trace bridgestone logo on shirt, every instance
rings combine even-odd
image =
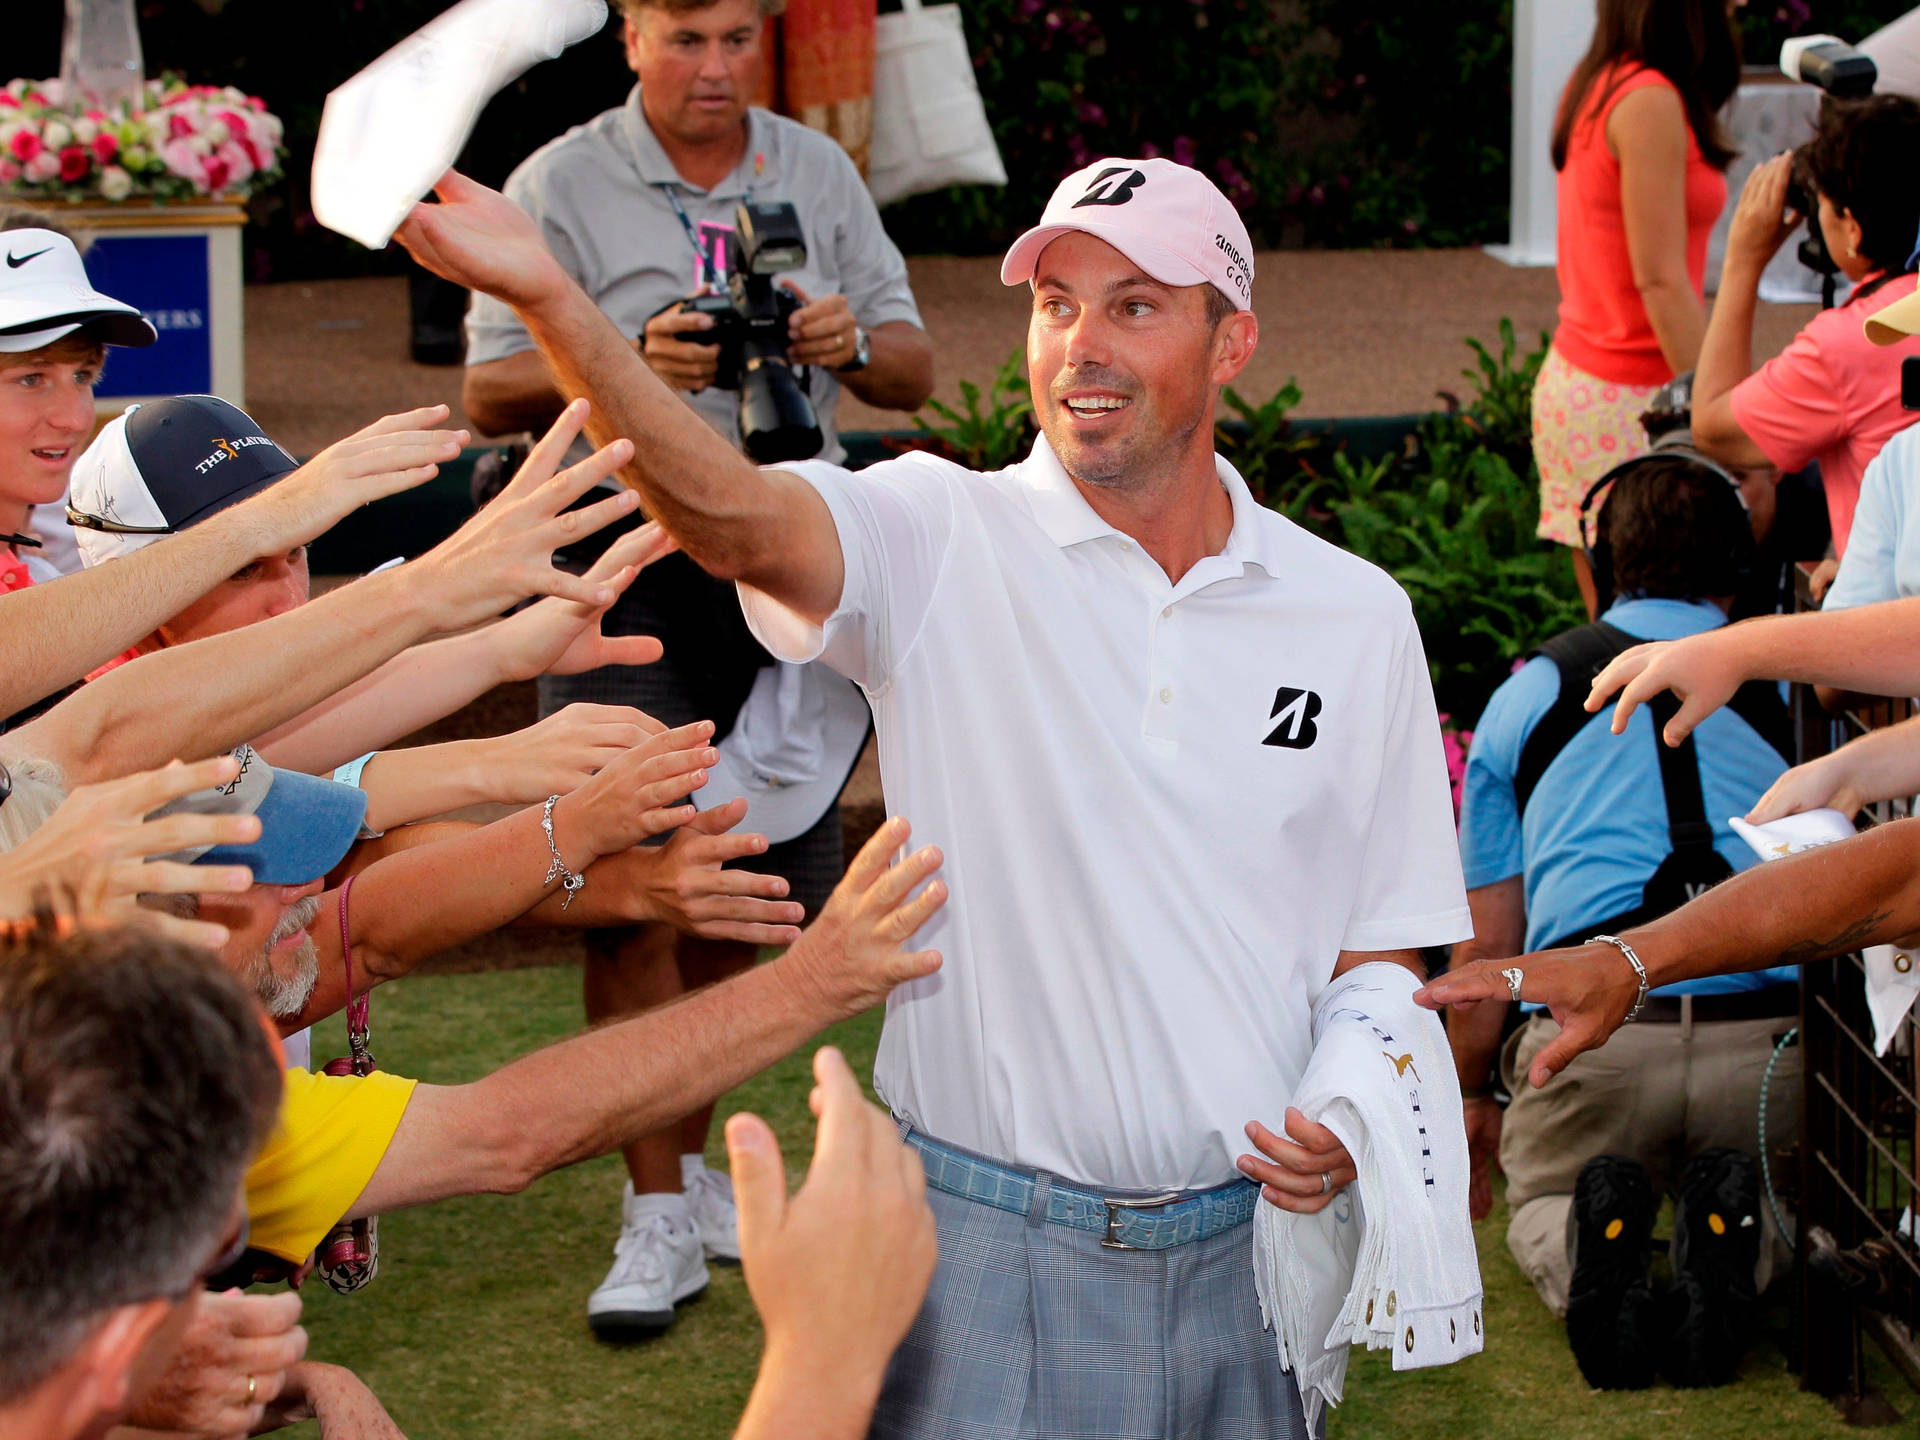
[[[1315,692],[1289,687],[1280,687],[1277,692],[1270,718],[1279,722],[1261,743],[1282,748],[1305,749],[1313,745],[1318,735],[1315,721],[1322,708],[1321,698]]]

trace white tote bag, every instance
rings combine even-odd
[[[977,86],[956,2],[923,6],[919,0],[902,0],[902,11],[876,16],[876,54],[869,187],[878,206],[954,184],[1006,185],[1007,178]]]

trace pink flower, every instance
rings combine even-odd
[[[207,194],[217,194],[223,191],[232,179],[232,166],[218,153],[205,158],[205,189]]]
[[[0,184],[10,184],[19,180],[21,176],[21,167],[11,159],[0,158]]]
[[[54,152],[43,149],[24,165],[23,178],[30,183],[44,183],[57,178],[60,172],[60,159]]]
[[[190,137],[197,133],[197,127],[193,119],[184,112],[174,112],[169,118],[169,136],[173,139]]]
[[[119,140],[110,132],[102,131],[93,138],[91,148],[94,159],[102,165],[110,164],[117,158],[119,150]]]
[[[13,158],[23,163],[32,161],[42,152],[43,148],[39,135],[35,130],[23,128],[15,133],[8,148]]]
[[[7,108],[16,109],[21,108],[21,102],[11,94],[0,90],[0,108]]]
[[[251,133],[248,119],[232,109],[222,109],[214,112],[213,118],[222,122],[227,126],[231,137],[236,138],[247,138]]]
[[[218,160],[228,167],[227,185],[243,185],[252,177],[256,168],[239,142],[229,141],[217,149],[213,158],[208,161],[210,177],[214,161]]]
[[[252,96],[247,99],[246,103],[249,109],[258,112],[262,112],[266,109],[263,97]]]
[[[161,156],[169,171],[178,177],[192,182],[198,190],[205,191],[207,175],[203,159],[188,139],[175,139],[166,143],[161,151]]]
[[[91,167],[91,160],[86,148],[78,144],[73,144],[66,147],[59,152],[58,162],[59,174],[62,181],[69,184],[77,182],[85,176]]]
[[[83,117],[98,124],[103,124],[108,122],[110,118],[105,112],[95,108],[86,111]]]

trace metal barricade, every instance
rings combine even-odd
[[[1854,1423],[1887,1423],[1897,1416],[1868,1380],[1865,1340],[1871,1337],[1915,1389],[1920,1391],[1920,1255],[1910,1238],[1915,1225],[1920,1094],[1913,1018],[1905,1019],[1884,1056],[1877,1055],[1860,954],[1804,967],[1801,1021],[1805,1116],[1799,1168],[1800,1190],[1796,1239],[1802,1387],[1834,1398]],[[1816,758],[1863,733],[1909,718],[1915,707],[1906,700],[1878,702],[1834,716],[1823,710],[1810,686],[1794,686],[1792,703],[1800,762]],[[1816,1246],[1850,1250],[1879,1240],[1885,1287],[1869,1300],[1847,1293],[1806,1261]],[[1879,823],[1913,814],[1912,799],[1873,806],[1869,821]]]

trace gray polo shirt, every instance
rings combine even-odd
[[[541,148],[516,167],[504,190],[535,219],[560,262],[624,334],[637,336],[652,313],[697,289],[697,250],[667,194],[670,188],[696,233],[703,222],[731,226],[741,200],[793,202],[805,233],[809,261],[790,277],[811,297],[844,293],[857,320],[869,329],[898,319],[921,325],[902,255],[885,233],[872,198],[849,157],[834,139],[758,107],[748,110],[748,141],[740,165],[709,192],[682,181],[644,118],[637,84],[624,106],[606,111]],[[475,293],[466,321],[468,364],[484,363],[534,348],[532,338],[505,304]],[[825,436],[821,459],[843,458],[833,422],[841,386],[830,370],[809,366],[810,396]],[[709,388],[696,394],[677,393],[736,447],[738,393]]]

